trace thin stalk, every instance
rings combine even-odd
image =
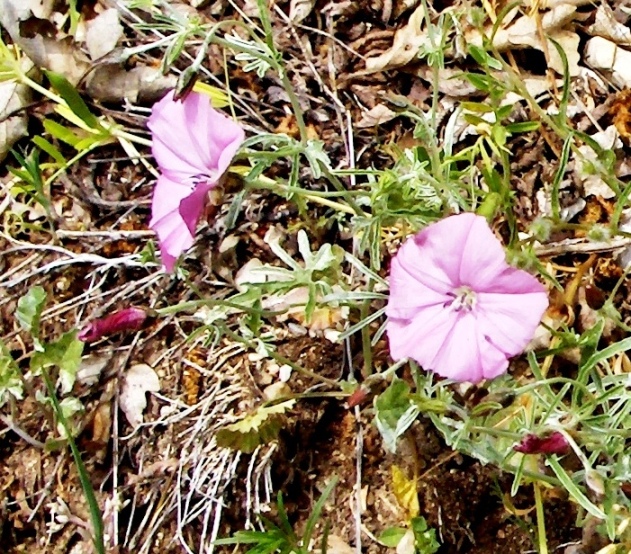
[[[343,192],[348,192],[344,185],[337,176],[332,173],[328,167],[321,165],[321,169],[331,183],[338,191]],[[365,217],[366,214],[351,196],[345,196],[345,199],[348,203],[353,209],[356,215]]]
[[[364,370],[363,373],[364,379],[373,373],[371,337],[369,325],[364,325],[361,330],[362,352],[364,360],[363,366]],[[366,319],[371,313],[370,307],[372,300],[368,299],[362,302],[360,310],[360,316],[361,320]],[[367,291],[372,292],[374,285],[374,281],[369,278],[367,285]]]
[[[287,365],[292,368],[295,372],[333,387],[338,388],[339,384],[338,381],[324,377],[301,366],[289,359],[271,350],[268,350],[268,355],[277,362],[281,364]],[[232,339],[245,345],[252,348],[250,341],[239,335],[228,328],[222,325],[223,330],[226,335]]]
[[[544,509],[540,486],[536,481],[533,484],[534,491],[537,523],[537,532],[538,554],[548,554],[547,539],[546,534]]]
[[[280,75],[283,87],[288,95],[294,114],[301,139],[301,144],[306,144],[308,140],[308,134],[299,100],[295,92],[292,84],[284,68],[279,64],[275,64],[275,69]]]
[[[89,507],[93,530],[93,540],[97,554],[106,554],[104,542],[103,525],[102,517],[94,491],[88,473],[82,460],[81,455],[72,436],[72,431],[69,424],[63,413],[62,408],[56,396],[55,388],[46,369],[42,368],[41,374],[45,383],[47,389],[57,417],[65,431],[69,446],[77,468],[79,479]]]
[[[180,303],[175,305],[153,310],[153,313],[157,316],[164,316],[178,313],[184,311],[188,311],[196,308],[208,306],[217,307],[226,307],[236,309],[246,313],[259,315],[265,317],[271,317],[280,315],[285,312],[277,311],[261,310],[242,305],[237,303],[224,300],[205,299],[193,300]]]
[[[257,180],[246,182],[246,186],[255,189],[261,189],[270,190],[278,194],[281,191],[293,194],[300,194],[308,201],[325,206],[350,215],[359,215],[356,209],[362,210],[356,205],[357,209],[344,204],[329,199],[316,192],[308,193],[300,189],[281,183],[275,181],[264,176],[260,176]],[[339,192],[340,195],[344,196],[347,201],[346,195],[349,191],[344,190]],[[360,215],[366,216],[363,210]]]

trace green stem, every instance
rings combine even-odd
[[[93,540],[97,554],[105,554],[106,552],[104,543],[103,522],[96,497],[88,474],[82,460],[81,455],[72,436],[72,431],[68,422],[63,413],[62,408],[56,396],[55,388],[49,375],[46,369],[42,368],[41,373],[47,389],[57,417],[65,431],[70,449],[76,465],[80,482],[89,507],[93,530]]]
[[[322,196],[323,193],[309,192],[281,183],[275,181],[264,176],[259,176],[255,181],[246,181],[246,187],[270,190],[280,195],[279,190],[291,194],[300,194],[306,199],[314,203],[322,205],[350,215],[356,215],[359,208],[355,203],[357,209],[341,203],[334,201]],[[347,195],[349,191],[339,191],[339,195],[343,196],[348,201]],[[366,215],[363,211],[362,215]]]
[[[339,191],[343,193],[347,193],[349,192],[344,185],[336,175],[331,172],[329,168],[321,164],[321,168],[323,172],[334,187]],[[355,214],[359,216],[366,217],[366,214],[350,195],[345,195],[345,199],[349,205],[353,208]]]
[[[285,312],[276,311],[262,310],[253,308],[236,303],[224,300],[205,299],[193,300],[180,303],[175,305],[153,310],[154,316],[165,316],[206,306],[217,307],[225,307],[235,309],[246,313],[259,315],[265,317],[271,317],[280,315]]]
[[[547,540],[546,536],[545,519],[544,509],[540,486],[540,483],[534,482],[533,484],[535,500],[537,523],[537,531],[538,553],[541,554],[548,554]]]
[[[289,359],[271,350],[266,351],[272,359],[281,364],[287,365],[292,368],[295,372],[315,380],[333,387],[338,388],[339,384],[337,381],[324,377],[301,366]],[[224,333],[232,339],[245,345],[250,348],[252,348],[251,342],[228,328],[224,325],[222,325]]]
[[[364,360],[363,367],[364,368],[363,375],[366,378],[373,373],[371,336],[369,325],[364,325],[361,330],[362,346],[362,352]],[[372,300],[368,299],[362,302],[360,310],[360,317],[362,321],[370,315],[370,307]],[[367,289],[368,292],[372,292],[374,285],[374,281],[368,278]]]

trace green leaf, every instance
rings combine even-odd
[[[489,105],[477,102],[461,102],[460,105],[462,109],[470,112],[479,113],[491,113],[495,110]]]
[[[269,443],[277,438],[282,426],[282,415],[295,404],[295,400],[292,399],[273,406],[261,407],[238,422],[223,427],[216,433],[216,441],[219,446],[236,449],[246,453],[251,453],[260,445]]]
[[[32,335],[33,338],[39,338],[39,328],[41,315],[46,299],[46,293],[42,286],[36,286],[29,290],[28,293],[19,299],[16,316],[21,327]]]
[[[424,517],[416,517],[410,520],[410,524],[414,534],[416,551],[419,554],[434,554],[439,550],[440,546],[436,538],[436,534],[435,530],[429,528]]]
[[[477,209],[476,214],[480,215],[486,218],[489,223],[493,221],[496,214],[501,206],[502,198],[500,194],[496,192],[489,192],[486,196],[483,201]]]
[[[469,124],[474,126],[481,125],[489,125],[489,122],[480,117],[470,113],[464,113],[463,116],[464,120]]]
[[[462,77],[469,81],[475,88],[481,91],[488,92],[492,90],[496,87],[496,83],[494,82],[488,77],[486,75],[470,73],[463,73]]]
[[[82,138],[79,136],[70,129],[52,120],[46,119],[43,121],[44,129],[55,138],[71,146],[75,147]]]
[[[40,372],[44,368],[52,366],[59,368],[59,379],[62,394],[66,394],[71,391],[76,379],[76,374],[79,368],[84,347],[84,343],[76,339],[76,331],[72,331],[65,334],[56,342],[44,344],[43,350],[34,354],[31,359],[31,369],[35,372]]]
[[[374,401],[376,413],[375,418],[375,423],[384,440],[384,444],[388,450],[395,453],[398,438],[407,430],[419,414],[419,408],[411,401],[410,394],[410,389],[406,382],[400,379],[395,378],[387,389],[380,395]]]
[[[63,75],[50,71],[45,71],[46,76],[52,85],[68,105],[72,112],[76,115],[87,125],[93,129],[99,129],[100,125],[96,116],[92,113],[75,88]]]
[[[603,520],[608,519],[606,515],[599,507],[592,503],[579,487],[575,484],[570,476],[559,462],[556,456],[550,456],[547,461],[548,464],[574,501],[575,501],[580,505],[588,512],[597,518]]]
[[[505,127],[506,131],[511,134],[524,133],[530,132],[538,130],[540,126],[540,122],[534,121],[527,121],[525,122],[507,124]]]
[[[6,344],[0,338],[0,407],[6,403],[9,394],[18,399],[23,398],[23,383],[21,377],[21,373]]]
[[[337,476],[334,476],[329,482],[314,506],[310,515],[306,523],[305,529],[302,540],[303,544],[309,544],[318,519],[320,518],[325,502],[333,490],[336,485],[338,480]]]
[[[378,538],[379,542],[386,546],[391,548],[395,548],[399,543],[405,534],[407,530],[405,528],[397,527],[391,527],[383,531],[383,532]]]
[[[32,138],[32,142],[43,151],[47,153],[59,166],[66,166],[66,160],[59,150],[51,143],[42,137],[41,136],[37,136]]]
[[[502,64],[497,60],[491,56],[483,49],[475,45],[469,45],[469,53],[479,65],[485,68],[487,67],[493,69],[498,70],[502,70]]]
[[[72,431],[70,425],[64,415],[62,406],[56,396],[54,386],[51,379],[46,370],[42,370],[42,375],[55,413],[60,423],[64,428],[70,449],[73,456],[84,495],[89,507],[92,526],[92,537],[97,554],[106,554],[103,529],[104,529],[102,516],[90,478],[82,459],[81,454],[72,436]]]

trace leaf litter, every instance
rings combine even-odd
[[[280,360],[270,361],[264,342],[254,358],[240,343],[223,338],[218,345],[187,337],[195,328],[192,314],[171,315],[149,327],[91,347],[73,388],[87,408],[79,420],[85,431],[79,438],[106,520],[119,550],[133,552],[178,552],[181,544],[200,552],[210,544],[215,530],[227,534],[275,510],[273,499],[279,486],[288,489],[287,505],[300,527],[313,497],[331,475],[342,475],[334,500],[324,511],[335,532],[328,539],[341,553],[357,543],[356,519],[372,534],[403,524],[417,509],[411,490],[416,486],[418,509],[438,531],[445,552],[522,552],[532,548],[530,538],[512,514],[529,514],[533,498],[523,490],[507,503],[497,494],[511,489],[510,477],[448,448],[426,418],[405,420],[381,414],[397,453],[388,453],[367,411],[351,412],[335,399],[302,402],[296,406],[263,407],[264,390],[277,380]],[[153,308],[195,298],[188,286],[155,273],[157,263],[124,265],[106,260],[148,257],[145,232],[149,213],[139,201],[151,195],[146,175],[111,144],[67,171],[70,179],[82,184],[89,174],[97,197],[72,199],[87,214],[82,224],[49,248],[47,234],[15,220],[2,235],[3,338],[12,354],[26,355],[29,339],[13,324],[17,298],[34,285],[43,285],[57,304],[41,314],[41,336],[56,338],[78,327],[90,314],[118,310],[132,303]],[[343,166],[349,143],[339,138],[354,132],[357,166],[390,167],[392,159],[374,140],[402,142],[407,128],[394,94],[410,94],[410,84],[428,80],[432,70],[417,55],[429,42],[423,4],[375,3],[359,14],[349,5],[330,5],[316,15],[308,2],[293,2],[287,7],[296,32],[315,55],[310,66],[288,32],[277,36],[313,125],[332,159]],[[496,48],[514,54],[524,77],[546,81],[519,50],[538,50],[558,75],[563,75],[563,60],[550,38],[563,46],[571,74],[581,76],[567,107],[571,117],[588,116],[613,93],[611,85],[626,87],[626,33],[604,8],[580,8],[583,2],[543,2],[506,19],[492,40]],[[131,71],[120,64],[120,11],[103,10],[73,36],[48,21],[47,32],[30,38],[25,29],[43,30],[41,19],[55,19],[35,6],[3,0],[1,22],[12,39],[39,66],[59,72],[87,93],[86,98],[117,103],[140,132],[146,112],[126,109],[175,85],[175,75],[162,76],[151,58],[135,59]],[[87,548],[88,515],[73,467],[65,456],[53,459],[7,428],[2,432],[15,450],[3,454],[6,470],[0,479],[10,507],[0,515],[9,545],[43,552]],[[538,159],[527,156],[531,138],[515,143],[517,162],[535,175],[530,194],[521,193],[517,216],[526,228],[538,214],[566,210],[568,223],[580,217],[601,225],[614,216],[607,202],[613,189],[589,168],[603,161],[601,149],[625,157],[626,148],[608,124],[609,113],[603,112],[586,129],[593,143],[575,149],[562,182]],[[277,225],[289,231],[300,218],[279,199],[264,193],[243,205],[244,216],[229,228],[242,239],[232,258],[224,256],[221,276],[212,269],[226,231],[199,220],[205,242],[192,249],[188,277],[199,293],[221,299],[232,286],[224,276],[237,274],[251,259],[278,269],[278,261],[263,237]],[[629,247],[602,237],[577,237],[567,230],[538,243],[552,256],[545,267],[568,286],[551,327],[562,330],[577,310],[585,330],[599,322],[593,305],[594,290],[611,290],[617,278],[615,256]],[[298,360],[317,375],[336,380],[345,369],[343,348],[315,334],[308,335],[279,316],[264,329],[283,345],[278,352],[289,360]],[[275,109],[264,104],[266,86],[281,84],[271,76],[263,83],[232,64],[230,82],[234,96],[255,106],[261,115],[248,123],[257,129],[264,120],[279,128],[289,99],[279,98]],[[574,525],[577,507],[551,492],[545,501],[549,547],[581,543],[581,530]],[[247,448],[253,456],[219,446],[222,429],[231,442],[288,408],[270,446],[255,433]],[[24,434],[46,440],[55,437],[55,429],[29,398],[14,422]],[[441,81],[444,127],[455,121],[453,98],[464,90]],[[555,83],[529,90],[544,109],[553,114]],[[478,121],[453,141],[467,146],[488,129]],[[370,88],[374,103],[368,111],[350,92],[357,83]],[[304,391],[319,384],[294,372],[288,378],[289,391]],[[3,174],[3,193],[14,202],[29,200]],[[414,551],[414,533],[406,529],[397,551]],[[384,342],[376,341],[374,363],[387,366]],[[561,152],[563,145],[548,133],[543,152]],[[383,544],[363,536],[368,552],[385,551]],[[231,9],[220,1],[207,10],[227,17]],[[466,67],[460,51],[452,49],[451,67]],[[206,321],[230,317],[230,311],[213,308]],[[321,83],[327,83],[337,102],[323,102]],[[616,361],[619,372],[628,372],[631,364],[623,354]],[[215,221],[231,221],[227,207],[220,205]],[[141,45],[147,37],[126,31],[125,39]],[[19,115],[33,117],[26,101],[18,99]],[[482,42],[482,33],[464,30],[470,43]],[[50,192],[58,202],[65,189],[56,181]],[[540,348],[555,348],[554,337],[549,333]],[[407,398],[401,413],[419,411]],[[100,489],[116,467],[113,487]],[[337,124],[346,117],[355,122],[351,130]],[[69,211],[60,209],[63,225],[69,225]],[[366,395],[384,392],[379,381]],[[88,38],[107,28],[103,41]],[[297,251],[284,243],[290,257],[298,259]],[[557,184],[559,207],[550,199]],[[115,61],[92,64],[113,53]],[[561,373],[572,370],[563,365],[549,369]],[[585,260],[596,251],[600,262]],[[428,106],[421,94],[417,107]],[[99,202],[113,191],[115,199]],[[62,256],[71,263],[56,266]],[[118,420],[119,407],[128,421]]]

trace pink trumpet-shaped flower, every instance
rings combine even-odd
[[[141,328],[147,318],[147,314],[145,310],[135,307],[130,307],[111,314],[103,318],[96,319],[90,322],[79,331],[77,338],[81,341],[89,343],[119,332],[137,330]]]
[[[208,192],[217,185],[244,139],[244,131],[239,125],[212,107],[207,96],[192,91],[182,101],[175,101],[171,92],[154,105],[148,124],[153,140],[152,151],[161,172],[156,184],[152,204],[152,215],[150,226],[158,235],[163,264],[167,271],[171,271],[179,255],[193,244],[196,226],[206,204]]]
[[[544,437],[540,437],[534,434],[526,434],[519,443],[513,446],[514,451],[526,454],[566,454],[570,451],[570,446],[564,435],[557,431],[555,431]]]
[[[395,360],[412,358],[425,369],[455,380],[476,383],[483,379],[494,378],[507,371],[509,358],[521,353],[532,337],[549,302],[544,286],[528,273],[507,265],[503,248],[483,217],[467,213],[450,217],[430,225],[404,243],[392,261],[390,275],[390,296],[386,312],[388,316],[387,331],[391,354]]]

